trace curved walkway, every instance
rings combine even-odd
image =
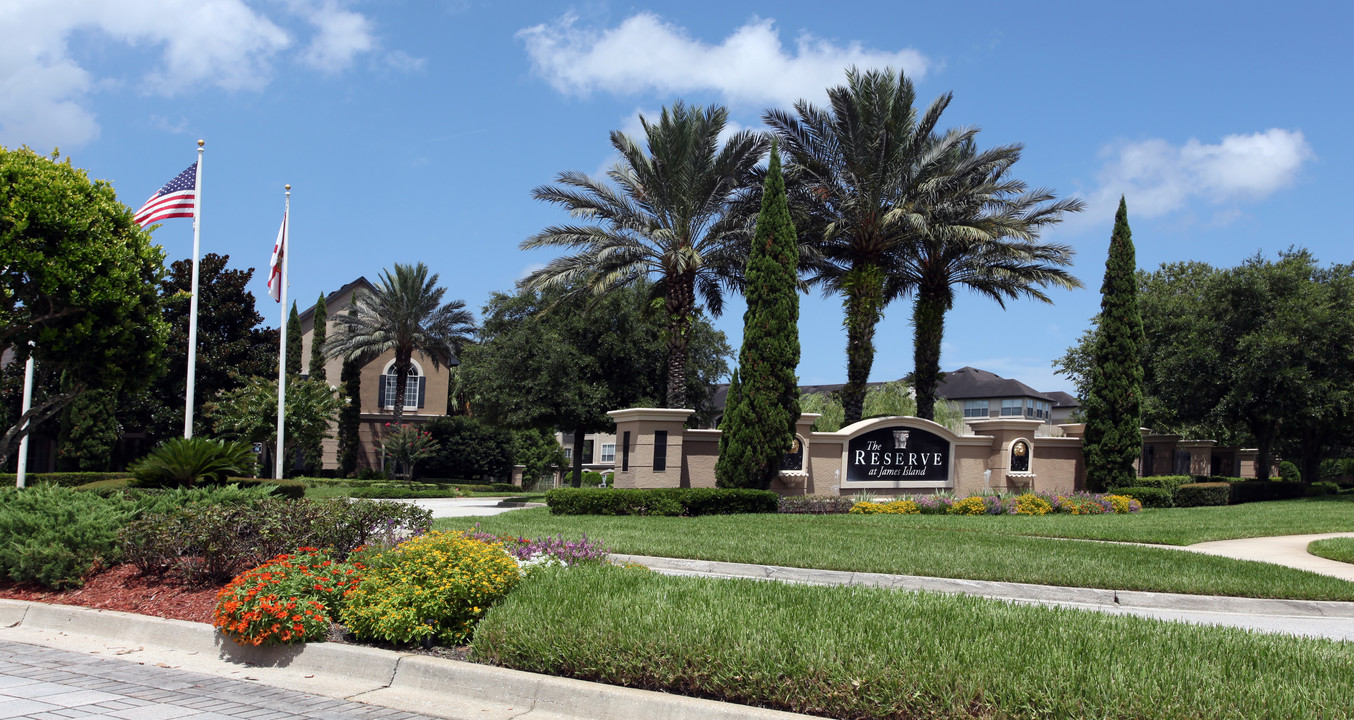
[[[1189,551],[1238,559],[1273,563],[1354,582],[1354,565],[1315,556],[1306,551],[1308,544],[1317,540],[1339,537],[1354,537],[1354,532],[1248,538],[1205,542],[1179,548]]]

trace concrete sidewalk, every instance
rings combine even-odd
[[[1205,542],[1179,548],[1184,550],[1239,559],[1272,563],[1347,580],[1354,581],[1354,565],[1319,557],[1309,553],[1306,548],[1312,541],[1340,537],[1354,537],[1354,532],[1316,534],[1251,538]]]

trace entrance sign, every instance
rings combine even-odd
[[[949,481],[951,477],[950,461],[951,453],[950,442],[937,434],[916,427],[888,426],[862,434],[850,440],[847,447],[846,482],[905,481]]]

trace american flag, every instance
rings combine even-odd
[[[143,228],[157,221],[172,218],[193,218],[196,201],[196,181],[197,161],[169,182],[156,193],[150,197],[134,216],[134,221]]]

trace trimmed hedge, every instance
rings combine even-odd
[[[1137,488],[1151,488],[1164,489],[1173,494],[1180,486],[1196,482],[1194,477],[1186,475],[1171,475],[1167,476],[1146,476],[1137,478],[1130,487]]]
[[[787,514],[844,514],[849,512],[855,501],[853,497],[809,495],[805,496],[790,496],[779,498],[779,512]]]
[[[1116,488],[1112,490],[1113,494],[1129,496],[1139,501],[1144,508],[1170,508],[1175,506],[1172,490],[1167,488],[1147,486]]]
[[[1300,498],[1306,496],[1307,488],[1305,484],[1262,480],[1243,480],[1230,483],[1232,504]]]
[[[349,493],[349,497],[367,499],[406,499],[429,498],[455,498],[464,497],[465,493],[458,489],[415,488],[407,486],[377,486],[369,487],[353,488]]]
[[[683,515],[688,516],[753,513],[774,513],[778,511],[779,496],[772,491],[741,489],[680,488],[643,490],[637,489],[563,488],[549,491],[545,498],[553,515]]]
[[[1312,483],[1308,486],[1306,494],[1310,497],[1316,497],[1337,494],[1341,491],[1337,483],[1329,481],[1321,481]]]
[[[64,487],[75,487],[93,482],[116,479],[128,479],[132,477],[129,472],[64,472],[42,473],[26,473],[25,484],[31,486],[40,484],[53,485]],[[17,480],[17,473],[0,473],[0,484],[14,486]]]
[[[1174,502],[1177,507],[1221,506],[1229,504],[1233,485],[1223,482],[1210,482],[1206,483],[1191,483],[1180,486],[1174,494]]]

